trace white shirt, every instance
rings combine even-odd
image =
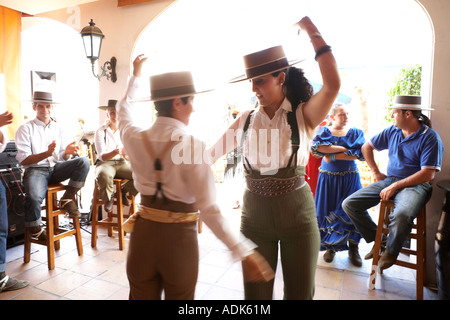
[[[205,144],[189,135],[187,128],[183,123],[176,119],[167,117],[158,117],[151,128],[144,130],[135,126],[132,120],[132,104],[130,100],[135,99],[139,84],[143,79],[131,76],[126,94],[118,103],[116,107],[118,114],[119,128],[124,146],[133,170],[133,177],[136,189],[143,195],[154,195],[156,190],[156,177],[154,167],[154,161],[147,150],[143,139],[143,135],[150,141],[155,154],[159,154],[164,145],[170,141],[188,141],[192,138],[194,148],[186,148],[187,144],[176,142],[171,154],[162,159],[163,171],[163,183],[162,188],[165,195],[169,199],[190,204],[195,203],[200,211],[200,218],[213,232],[233,253],[233,257],[241,259],[249,254],[255,246],[246,239],[240,240],[231,230],[226,220],[222,215],[216,203],[216,189],[213,174],[210,165],[201,159],[205,148]],[[194,162],[190,157],[182,158],[179,152],[184,147],[197,156]]]
[[[280,107],[271,120],[265,112],[263,107],[258,106],[252,116],[248,129],[244,145],[244,155],[250,163],[252,169],[260,171],[263,174],[270,174],[278,169],[287,167],[292,152],[291,143],[291,128],[287,120],[286,114],[293,109],[290,102],[285,98]],[[297,161],[297,166],[306,166],[308,162],[312,140],[308,135],[305,129],[305,125],[303,115],[303,108],[304,104],[300,104],[296,111],[296,115],[299,131],[300,144]],[[243,130],[246,121],[251,110],[247,110],[241,115],[238,130],[236,134],[238,144],[240,145]]]
[[[98,158],[102,161],[104,161],[102,157],[103,155],[123,146],[120,136],[120,131],[118,130],[115,132],[112,131],[109,125],[109,119],[95,132],[94,142],[95,140],[95,147],[97,152]],[[119,153],[110,160],[118,160],[122,157]]]
[[[18,151],[16,158],[20,163],[33,154],[38,154],[47,151],[50,144],[54,141],[56,141],[56,148],[52,156],[45,159],[35,164],[23,166],[26,168],[31,167],[53,167],[58,161],[64,161],[63,157],[65,149],[69,143],[74,142],[67,139],[62,128],[53,119],[47,126],[37,118],[34,119],[20,126],[16,132],[15,137],[16,146]]]

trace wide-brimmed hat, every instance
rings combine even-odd
[[[192,96],[198,94],[212,91],[213,89],[198,91],[195,88],[192,74],[188,71],[179,71],[177,72],[172,72],[155,75],[150,76],[150,97],[137,99],[133,99],[133,101],[156,101],[169,100],[181,97]]]
[[[285,69],[303,61],[300,59],[288,61],[285,54],[282,46],[275,46],[270,48],[259,51],[246,55],[243,57],[245,68],[245,74],[232,79],[228,82],[233,83],[245,80],[249,80],[269,74]]]
[[[415,111],[415,110],[426,111],[430,111],[435,109],[429,108],[424,108],[422,105],[421,100],[421,96],[413,95],[398,95],[394,97],[393,104],[392,106],[388,106],[387,108],[396,109],[406,110],[410,110]]]
[[[118,101],[119,100],[108,100],[108,102],[107,106],[100,106],[99,109],[104,110],[113,109],[115,108]]]
[[[53,97],[51,92],[35,91],[34,90],[33,97],[31,100],[28,101],[35,102],[44,102],[52,104],[59,104],[60,102],[53,101]]]

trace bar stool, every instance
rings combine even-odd
[[[63,228],[59,226],[59,215],[65,213],[65,212],[60,209],[57,200],[57,193],[66,190],[66,185],[60,184],[55,184],[53,185],[48,185],[45,201],[45,205],[40,208],[46,211],[46,216],[41,218],[46,222],[46,227],[47,237],[46,241],[40,241],[32,237],[29,231],[29,228],[25,228],[24,258],[24,262],[27,263],[30,261],[31,247],[31,243],[34,243],[46,246],[47,248],[48,267],[51,271],[55,266],[55,250],[60,250],[60,239],[67,237],[74,234],[79,257],[83,254],[83,250],[79,219],[78,217],[73,218],[73,229]]]
[[[416,231],[415,233],[411,232],[409,238],[416,240],[416,251],[408,248],[402,248],[400,252],[402,253],[416,256],[416,261],[415,263],[404,261],[399,259],[394,263],[399,266],[416,270],[416,296],[417,300],[423,300],[423,293],[424,279],[426,274],[425,270],[426,266],[426,205],[419,212],[414,224],[413,227]],[[369,280],[369,289],[375,289],[376,274],[378,269],[378,262],[381,255],[380,251],[381,247],[382,234],[387,235],[389,231],[388,227],[389,223],[389,217],[395,206],[394,201],[380,201],[380,208],[378,224],[375,242],[371,273]]]
[[[119,245],[119,249],[123,251],[124,245],[124,232],[122,228],[122,225],[124,221],[124,217],[127,218],[136,211],[135,204],[135,198],[132,194],[129,198],[130,202],[130,208],[128,213],[126,216],[124,213],[122,201],[122,186],[128,180],[124,179],[113,179],[116,192],[115,192],[113,208],[116,206],[116,213],[112,212],[108,212],[108,217],[104,217],[99,222],[98,218],[99,206],[103,205],[105,202],[99,199],[99,192],[97,182],[95,182],[92,204],[92,220],[91,224],[92,228],[91,247],[95,248],[97,244],[97,230],[98,226],[108,226],[108,235],[110,238],[113,234],[113,227],[117,227],[118,231]]]

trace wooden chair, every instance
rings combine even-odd
[[[128,180],[122,179],[114,179],[115,193],[113,208],[112,212],[107,213],[104,209],[103,211],[102,220],[98,221],[99,206],[103,205],[105,202],[99,199],[99,194],[97,182],[95,182],[92,204],[92,220],[91,224],[92,228],[91,247],[96,247],[97,243],[97,232],[98,226],[108,226],[108,236],[113,236],[113,227],[116,227],[118,231],[119,245],[119,249],[123,251],[124,245],[124,232],[122,228],[122,225],[124,221],[124,217],[127,218],[136,211],[135,202],[135,196],[129,196],[130,204],[130,208],[128,213],[126,216],[124,213],[122,201],[122,185]],[[113,210],[115,206],[117,210]],[[107,214],[107,218],[103,216]]]
[[[73,218],[73,229],[63,228],[59,226],[59,215],[64,213],[66,213],[59,208],[57,200],[57,193],[66,190],[66,185],[60,184],[56,184],[54,185],[49,185],[46,193],[45,204],[41,209],[46,211],[46,216],[41,218],[46,222],[47,241],[40,241],[32,237],[29,231],[29,228],[25,228],[24,257],[24,262],[27,263],[30,261],[31,247],[31,243],[43,245],[47,247],[47,258],[49,271],[55,268],[55,250],[60,250],[60,239],[73,235],[75,235],[75,239],[79,257],[83,254],[83,250],[79,218]]]
[[[420,211],[416,219],[412,230],[416,230],[416,233],[411,232],[409,237],[416,240],[416,251],[408,248],[402,248],[401,253],[412,255],[416,255],[416,263],[401,260],[400,254],[395,264],[399,266],[416,270],[416,296],[417,300],[423,300],[423,289],[426,272],[426,205]],[[376,275],[378,268],[378,262],[381,255],[381,241],[383,233],[387,235],[389,231],[388,227],[389,223],[389,216],[394,208],[394,201],[391,200],[387,201],[381,201],[380,206],[379,218],[375,243],[371,272],[369,280],[369,289],[375,289]]]

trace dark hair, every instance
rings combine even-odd
[[[411,111],[412,115],[419,121],[422,122],[430,128],[432,128],[431,120],[419,110],[402,110],[403,114],[404,113],[407,111]]]
[[[301,103],[309,101],[313,94],[313,88],[305,76],[303,70],[295,67],[290,67],[290,68],[271,74],[275,77],[278,76],[280,72],[285,72],[285,81],[283,85],[283,91],[286,97],[292,105],[294,109]]]
[[[155,108],[157,112],[157,116],[172,117],[172,113],[173,105],[172,103],[174,99],[170,99],[168,100],[154,101]],[[188,102],[189,96],[179,98],[182,100],[183,104],[185,104]]]

